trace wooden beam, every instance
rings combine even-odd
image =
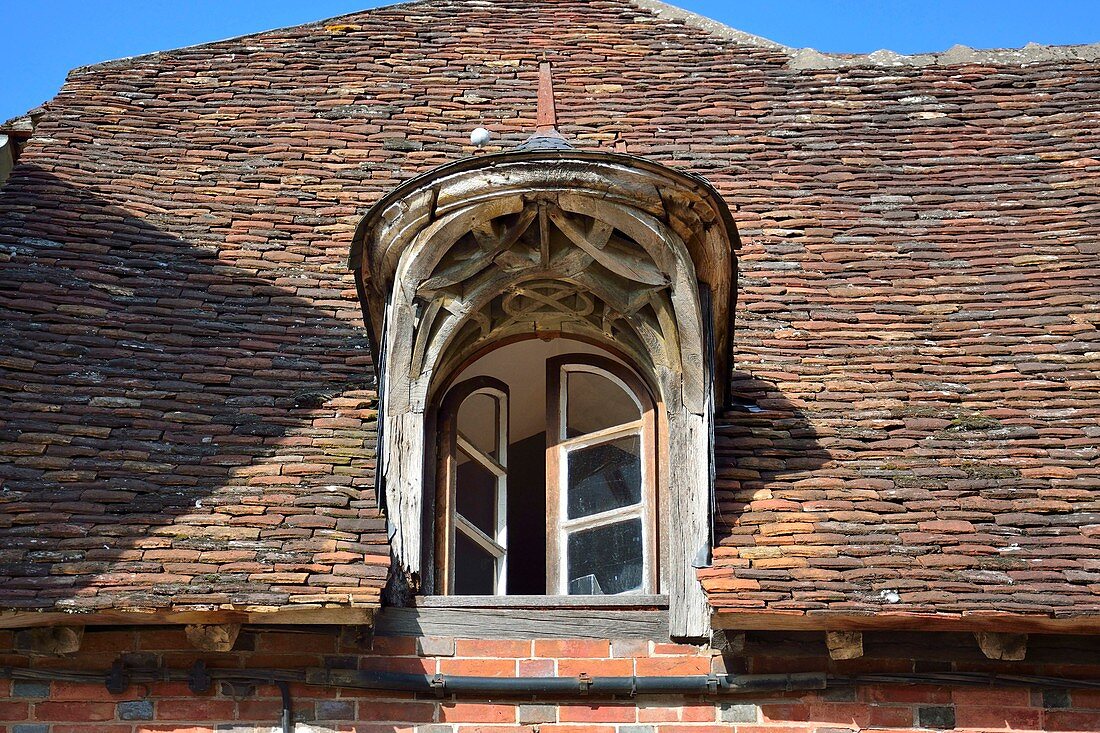
[[[862,633],[849,631],[828,631],[826,635],[826,642],[830,658],[834,660],[843,660],[860,658],[864,655]]]
[[[52,626],[48,627],[31,628],[19,630],[14,634],[13,645],[16,652],[36,656],[59,656],[76,653],[80,648],[84,634],[84,626]]]
[[[1028,639],[1028,635],[1019,633],[975,632],[974,635],[981,650],[986,657],[993,660],[1014,661],[1021,661],[1025,659]]]
[[[1057,617],[996,612],[963,614],[905,613],[866,613],[860,614],[833,612],[808,613],[779,611],[762,611],[748,612],[717,609],[711,620],[715,628],[751,631],[824,631],[831,630],[866,631],[887,630],[971,632],[980,631],[1021,633],[1100,634],[1100,614]]]
[[[65,626],[79,620],[85,626],[217,624],[234,623],[258,625],[371,625],[377,607],[345,607],[259,608],[252,607],[205,610],[160,609],[154,610],[112,610],[83,614],[56,612],[0,611],[0,628],[23,628]]]
[[[219,624],[211,625],[193,624],[185,626],[185,634],[190,644],[196,648],[205,651],[227,652],[232,650],[241,629],[241,623]]]
[[[647,611],[607,609],[532,609],[525,613],[513,608],[418,608],[387,608],[378,617],[375,628],[375,636],[448,637],[470,639],[528,639],[551,638],[614,639],[643,639],[666,642],[669,637],[669,616],[666,610]]]

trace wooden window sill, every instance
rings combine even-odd
[[[547,610],[562,609],[636,609],[665,610],[669,607],[668,595],[625,594],[627,595],[523,595],[501,596],[482,595],[446,596],[441,595],[419,596],[414,599],[413,606],[419,608],[541,609]]]

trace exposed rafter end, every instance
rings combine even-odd
[[[82,643],[85,626],[50,626],[25,629],[21,629],[14,634],[13,645],[16,652],[36,656],[60,656],[78,652]]]
[[[974,635],[981,650],[986,657],[993,660],[1012,661],[1020,661],[1025,659],[1027,649],[1028,635],[1015,633],[975,632]]]
[[[207,625],[194,624],[185,626],[185,635],[192,646],[203,651],[227,652],[232,650],[241,629],[241,624],[236,623],[229,624]]]
[[[830,658],[834,660],[860,659],[864,654],[862,633],[847,631],[827,631],[826,636],[826,642]]]

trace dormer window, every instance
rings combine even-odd
[[[410,590],[427,593],[597,595],[661,592],[669,597],[671,637],[698,637],[707,633],[709,613],[694,569],[709,561],[713,414],[727,391],[736,234],[728,208],[704,180],[622,154],[574,150],[558,135],[551,146],[532,145],[449,164],[404,184],[376,205],[359,226],[351,257],[373,342],[380,384],[379,493],[384,497],[395,567]],[[525,347],[534,361],[521,366],[517,350]],[[532,382],[543,384],[537,398],[529,395]],[[507,369],[489,368],[507,356]],[[527,520],[512,516],[522,506]]]

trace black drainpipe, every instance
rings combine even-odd
[[[281,721],[282,733],[293,733],[292,712],[292,701],[288,682],[280,680],[277,684],[280,691],[282,702]]]
[[[583,674],[577,677],[519,677],[513,678],[399,674],[332,669],[307,671],[306,684],[433,694],[439,697],[457,694],[476,694],[488,696],[527,696],[584,697],[633,696],[643,694],[709,694],[817,690],[826,688],[827,681],[825,673],[739,675],[642,676],[594,677]]]

